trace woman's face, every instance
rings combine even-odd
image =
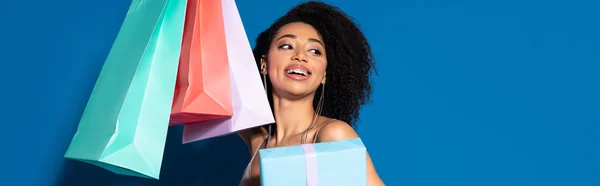
[[[310,25],[303,23],[292,23],[282,26],[273,39],[267,57],[262,59],[261,67],[268,75],[273,86],[273,91],[277,94],[287,94],[295,97],[302,96],[306,96],[314,93],[320,84],[325,82],[325,71],[327,64],[324,42],[318,32]]]

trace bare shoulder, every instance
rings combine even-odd
[[[318,141],[323,142],[330,141],[334,141],[350,139],[359,137],[355,130],[347,123],[343,121],[339,120],[335,120],[322,126],[319,132],[316,137]]]
[[[318,142],[323,142],[343,140],[355,138],[359,137],[356,131],[347,123],[339,120],[336,120],[329,123],[322,125],[320,130],[316,137]],[[373,164],[369,154],[367,152],[367,185],[372,186],[385,186],[385,185],[379,176]]]

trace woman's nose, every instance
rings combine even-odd
[[[302,62],[307,62],[307,60],[305,56],[302,52],[297,52],[292,58],[292,60],[296,60]]]

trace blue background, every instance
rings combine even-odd
[[[338,0],[330,1],[355,17],[372,44],[380,74],[375,80],[373,101],[363,109],[359,132],[370,151],[380,175],[388,185],[423,185],[449,186],[564,185],[583,186],[600,185],[600,44],[599,3],[591,1],[460,0],[444,1],[439,0],[363,1]],[[161,177],[159,181],[115,175],[94,166],[61,158],[73,134],[99,71],[116,35],[129,4],[127,0],[7,1],[0,6],[1,33],[3,37],[1,46],[2,112],[2,177],[0,185],[130,186],[179,185],[236,185],[249,158],[247,148],[235,135],[184,145],[179,144],[181,127],[170,128]],[[298,1],[264,0],[238,0],[238,5],[251,42],[264,29]]]

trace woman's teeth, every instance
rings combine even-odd
[[[286,70],[286,73],[291,74],[296,74],[306,76],[310,75],[309,74],[308,72],[300,69],[289,69],[291,70]]]

